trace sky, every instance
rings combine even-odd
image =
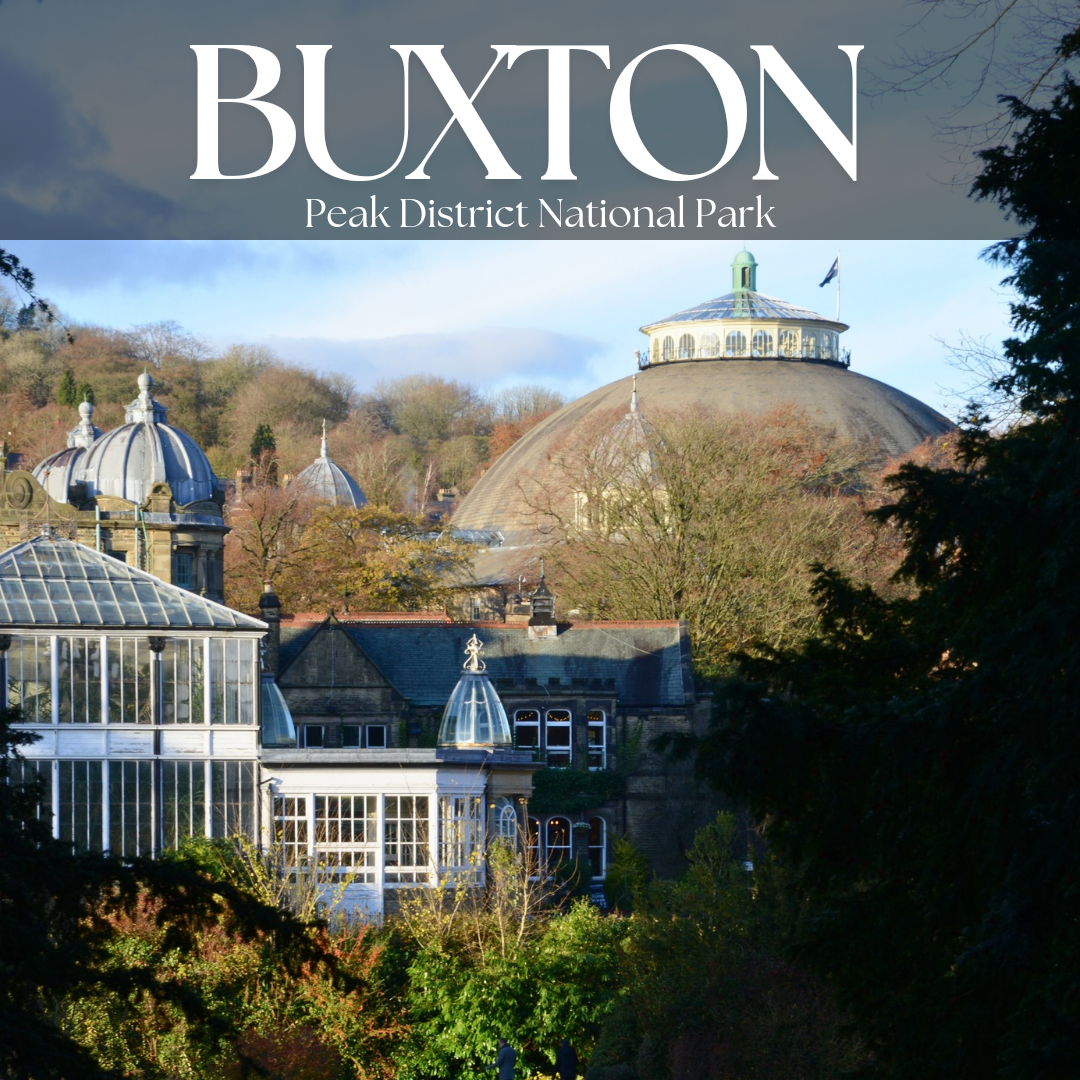
[[[469,242],[167,241],[21,241],[9,246],[35,273],[39,290],[73,323],[125,328],[172,319],[217,351],[237,342],[268,345],[281,359],[320,371],[344,373],[364,392],[381,380],[425,372],[495,390],[517,383],[542,383],[572,398],[635,371],[634,350],[646,346],[638,327],[731,290],[731,261],[742,245],[736,242],[530,241]],[[996,345],[1007,335],[1009,290],[1000,284],[1004,271],[979,259],[985,243],[970,241],[844,241],[763,241],[749,246],[758,262],[758,291],[834,317],[836,288],[818,286],[840,251],[840,319],[850,325],[841,342],[851,352],[853,370],[896,386],[955,418],[972,376],[949,365],[949,348],[970,337]]]

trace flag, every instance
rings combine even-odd
[[[819,287],[823,287],[839,275],[839,255],[835,260],[824,279],[819,285]]]

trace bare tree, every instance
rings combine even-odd
[[[877,545],[875,533],[863,517],[861,497],[869,454],[790,408],[765,417],[722,414],[696,409],[652,417],[649,425],[603,427],[560,452],[557,483],[528,496],[538,521],[558,543],[551,554],[566,606],[598,618],[688,619],[697,657],[706,667],[722,667],[726,655],[761,642],[778,645],[795,643],[812,629],[818,616],[810,595],[813,563],[835,564],[858,578],[889,576],[893,554]]]

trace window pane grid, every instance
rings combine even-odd
[[[384,855],[386,870],[385,879],[387,884],[404,883],[428,883],[430,879],[429,808],[427,796],[386,796],[384,807]]]

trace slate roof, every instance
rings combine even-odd
[[[465,657],[465,644],[474,632],[483,642],[487,673],[501,694],[527,686],[546,687],[548,692],[573,691],[616,696],[622,706],[681,706],[692,701],[695,692],[690,667],[689,643],[685,626],[677,622],[621,622],[563,625],[557,637],[530,640],[526,627],[501,624],[387,625],[344,622],[343,629],[403,696],[420,706],[444,707],[460,677]],[[294,662],[322,624],[282,627],[280,655],[282,672]]]

